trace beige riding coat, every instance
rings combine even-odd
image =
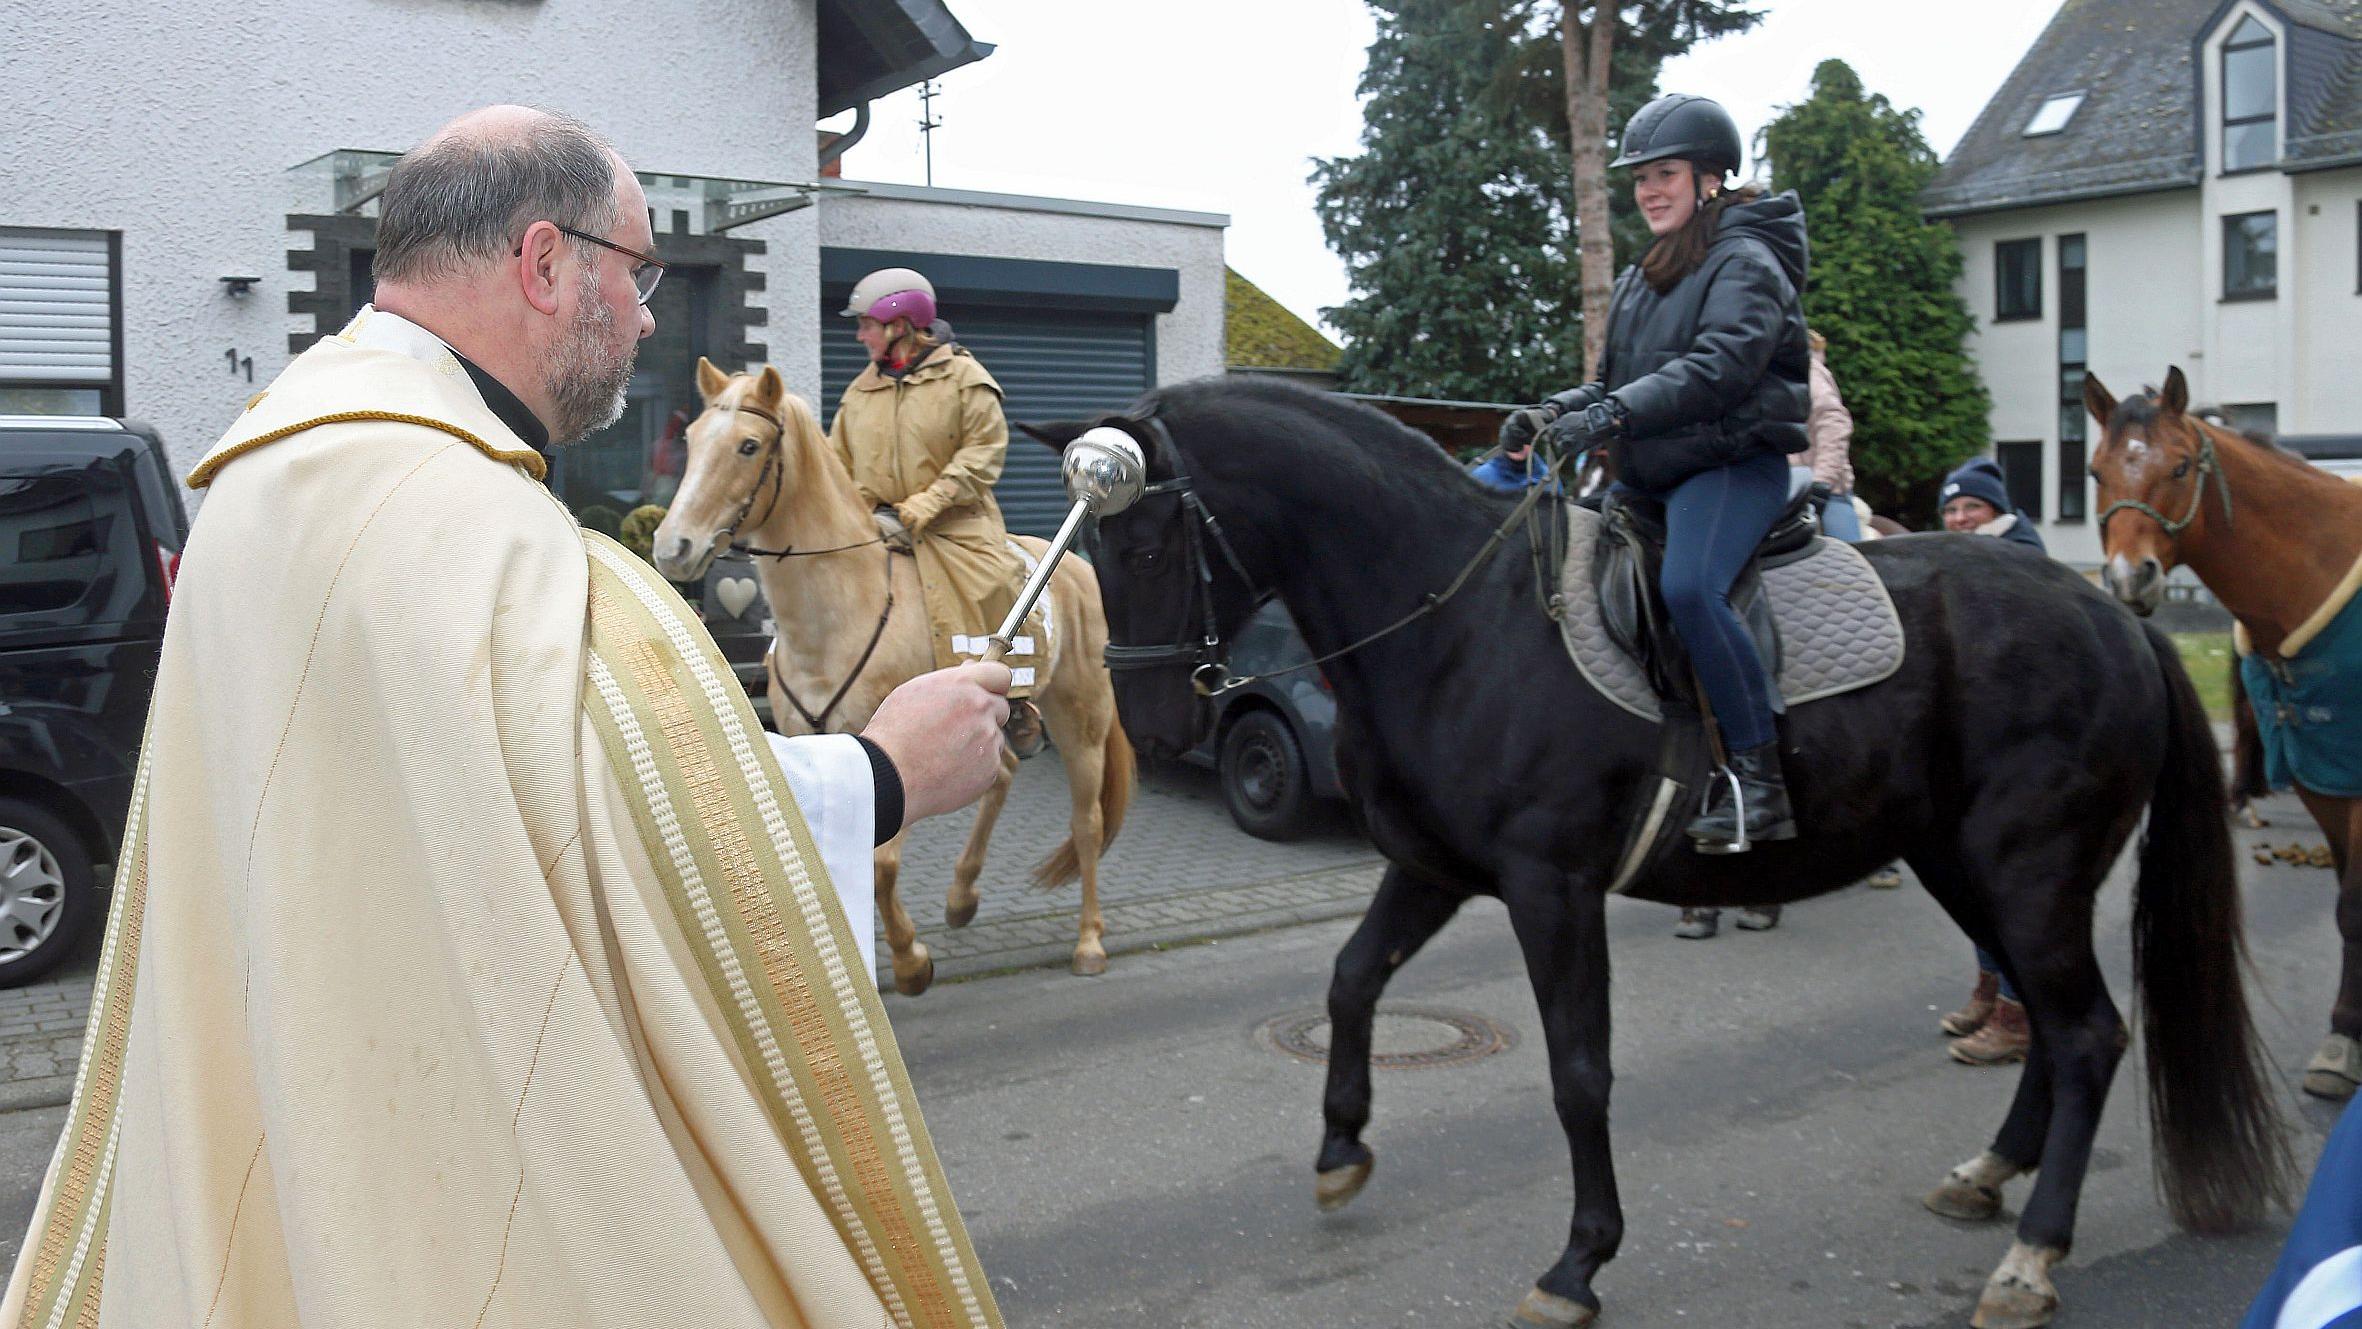
[[[847,388],[831,424],[830,438],[866,503],[894,505],[912,530],[938,668],[975,658],[1014,602],[1027,570],[1011,547],[992,488],[1004,467],[1009,438],[998,382],[963,346],[948,344],[933,348],[922,362],[898,379],[871,365]],[[1035,651],[1018,650],[1009,657],[1019,681],[1014,694],[1025,694]]]

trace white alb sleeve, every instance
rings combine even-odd
[[[870,759],[858,739],[848,734],[789,737],[767,732],[768,739],[819,850],[873,985],[877,980],[875,945],[874,857],[875,787]]]

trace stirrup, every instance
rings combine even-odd
[[[1733,839],[1709,839],[1692,834],[1694,852],[1715,856],[1734,855],[1749,852],[1753,846],[1747,831],[1746,805],[1742,786],[1734,770],[1726,763],[1716,771],[1728,784],[1732,802]],[[1702,802],[1699,818],[1704,819],[1710,809]]]

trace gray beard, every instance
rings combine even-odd
[[[556,418],[552,431],[554,445],[570,444],[617,422],[627,407],[626,393],[636,358],[636,341],[619,355],[609,352],[616,323],[614,312],[598,295],[595,273],[587,272],[581,288],[581,309],[552,357],[547,384]]]

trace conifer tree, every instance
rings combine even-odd
[[[1885,96],[1868,93],[1851,67],[1832,58],[1817,67],[1808,99],[1783,110],[1763,132],[1776,188],[1796,190],[1805,206],[1812,258],[1804,304],[1810,324],[1827,339],[1827,361],[1855,422],[1851,451],[1858,493],[1876,510],[1916,528],[1931,525],[1933,496],[1946,470],[1987,447],[1989,397],[1964,349],[1972,319],[1956,288],[1963,262],[1951,229],[1923,218],[1916,199],[1940,164],[1919,130],[1919,111],[1895,108]]]

